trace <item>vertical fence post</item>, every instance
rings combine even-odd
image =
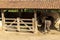
[[[34,17],[32,20],[32,25],[33,31],[34,33]]]
[[[34,15],[35,27],[35,33],[39,32],[38,31],[37,22],[37,15],[36,11],[34,11]]]
[[[5,30],[6,26],[5,28],[5,20],[4,13],[5,12],[1,11],[2,17],[2,30]]]
[[[20,31],[20,20],[18,16],[17,19],[17,30]]]

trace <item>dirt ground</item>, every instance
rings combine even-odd
[[[44,34],[39,32],[37,33],[39,34],[35,34],[26,32],[14,32],[4,31],[0,31],[0,40],[60,40],[60,32],[53,30],[49,33]]]

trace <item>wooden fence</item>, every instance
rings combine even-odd
[[[34,31],[34,18],[30,19],[26,19],[18,18],[5,18],[5,24],[6,30],[12,30],[25,31]]]

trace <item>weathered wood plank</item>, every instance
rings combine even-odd
[[[17,22],[17,30],[20,31],[20,25],[19,21],[20,23],[20,18],[18,16],[17,20],[18,24]]]
[[[27,24],[33,24],[31,23],[25,22],[26,25]],[[21,24],[23,24],[25,23],[22,23],[22,21]]]
[[[31,19],[20,19],[23,20],[33,20]]]
[[[37,15],[36,11],[34,11],[34,15],[35,21],[35,33],[39,32],[38,31],[37,24]]]
[[[22,27],[34,27],[32,26],[19,26]]]
[[[15,23],[16,24],[18,22],[4,22],[7,23]]]
[[[34,33],[34,17],[32,20],[32,25],[33,31]]]
[[[5,25],[5,21],[4,12],[0,13],[2,14],[2,30],[5,30],[6,29]]]
[[[18,25],[8,25],[7,24],[4,26],[9,26],[13,27],[14,26],[14,27]]]
[[[5,18],[5,20],[16,20],[16,18]]]

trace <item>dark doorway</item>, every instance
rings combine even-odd
[[[34,17],[34,13],[32,12],[21,12],[21,18],[28,19],[30,19]]]

